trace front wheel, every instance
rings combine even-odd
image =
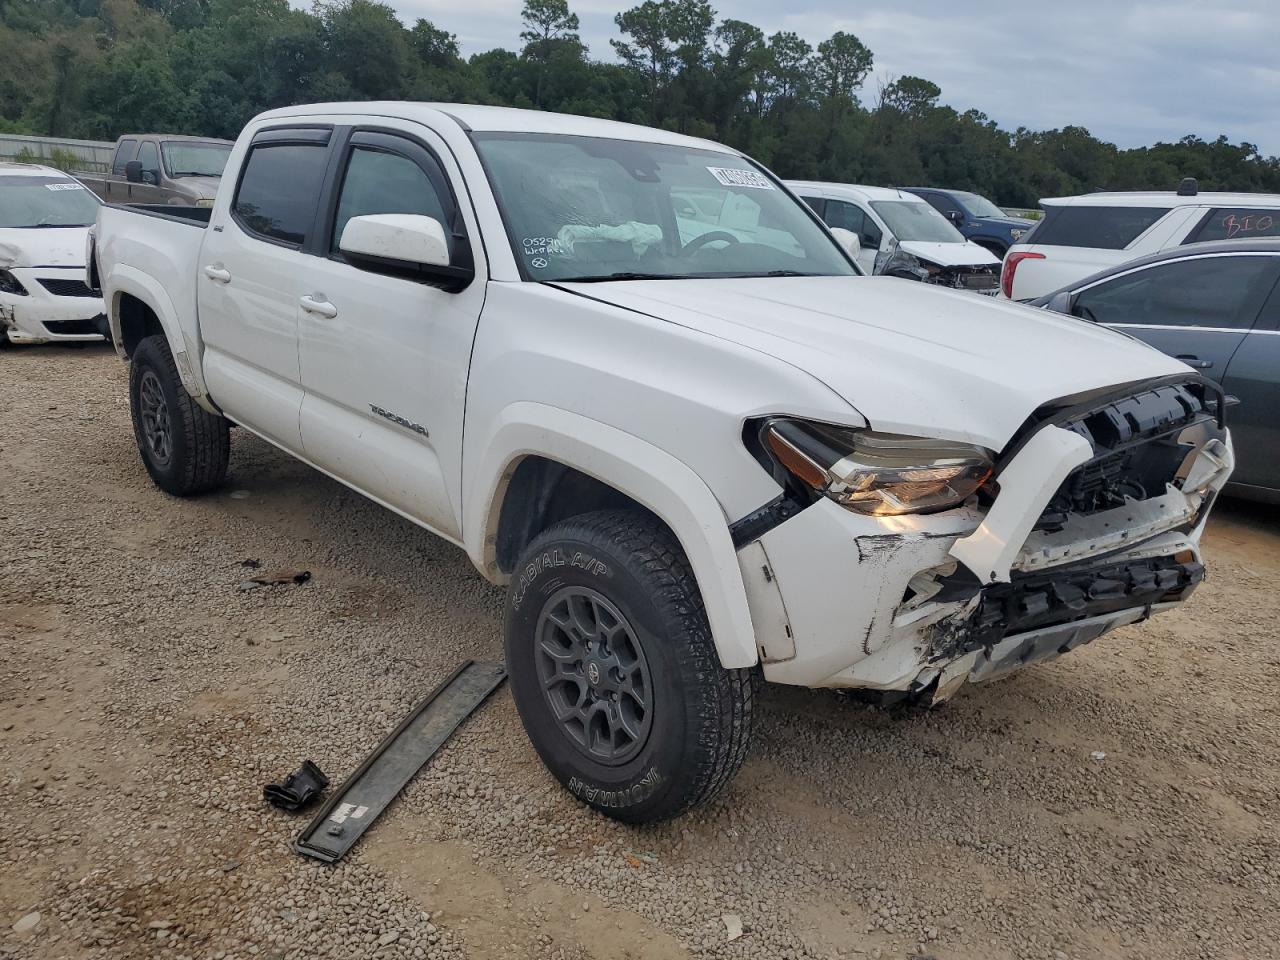
[[[711,797],[737,772],[745,757],[750,736],[753,700],[753,671],[720,667],[697,584],[677,540],[652,517],[621,511],[602,511],[569,519],[544,532],[530,544],[513,575],[507,601],[505,650],[514,698],[527,734],[546,766],[573,795],[611,817],[633,823],[666,820]]]
[[[212,414],[198,406],[182,384],[166,338],[154,335],[142,340],[132,354],[130,368],[130,406],[136,442],[146,469],[157,486],[174,496],[186,496],[207,491],[221,484],[226,474],[230,450],[228,422],[222,417]]]

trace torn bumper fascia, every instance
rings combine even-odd
[[[1206,503],[1226,482],[1234,463],[1228,434],[1202,445],[1180,489],[1169,486],[1164,495],[1074,520],[1057,535],[1031,529],[1066,476],[1093,455],[1089,443],[1071,431],[1046,425],[1001,471],[999,495],[985,515],[968,508],[926,516],[872,518],[823,500],[765,534],[751,555],[753,567],[763,559],[780,595],[773,619],[786,618],[773,632],[775,639],[785,635],[787,659],[774,662],[761,649],[764,674],[769,681],[814,686],[914,690],[936,683],[935,699],[944,699],[966,682],[993,679],[1016,667],[1055,655],[1171,604],[1144,605],[1010,636],[986,651],[939,650],[937,633],[972,616],[981,600],[981,588],[960,599],[937,601],[941,582],[964,566],[983,586],[1009,582],[1014,573],[1042,571],[1106,556],[1108,563],[1179,554],[1199,560],[1198,542],[1207,514]],[[755,609],[762,587],[747,591]]]

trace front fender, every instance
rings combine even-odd
[[[102,279],[104,293],[108,299],[108,317],[112,338],[122,359],[127,359],[124,351],[120,311],[121,294],[129,294],[148,306],[157,317],[169,343],[183,386],[203,406],[207,406],[206,396],[208,392],[197,364],[191,362],[191,356],[199,356],[194,345],[188,343],[181,326],[176,308],[169,295],[156,279],[136,268],[125,264],[115,264],[108,275]]]
[[[496,535],[505,490],[519,462],[526,456],[541,456],[577,469],[633,498],[662,519],[673,531],[688,558],[700,588],[713,637],[723,668],[740,668],[755,665],[758,657],[746,592],[724,511],[710,489],[688,465],[640,438],[600,422],[553,406],[517,401],[503,410],[465,489],[484,489],[485,494],[471,498],[463,519],[464,544],[474,564],[492,581],[502,583],[508,578],[497,568]]]

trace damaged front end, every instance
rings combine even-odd
[[[1226,399],[1214,384],[1189,373],[1119,390],[1100,391],[1047,404],[1030,417],[996,461],[989,477],[961,507],[934,512],[863,516],[825,496],[739,550],[767,679],[810,686],[854,687],[945,700],[967,682],[989,681],[1027,664],[1047,660],[1187,599],[1204,578],[1198,543],[1208,513],[1233,464],[1229,435],[1221,419]],[[851,564],[813,566],[813,556],[836,556],[841,538],[855,548]],[[780,594],[772,612],[766,605],[775,572]]]
[[[971,536],[958,540],[949,552],[963,563],[950,575],[937,578],[929,626],[922,634],[925,668],[913,686],[935,686],[935,699],[946,698],[963,683],[993,680],[1029,663],[1059,656],[1118,626],[1147,618],[1155,611],[1186,600],[1205,576],[1198,549],[1199,534],[1216,493],[1227,480],[1234,461],[1222,417],[1225,399],[1217,385],[1198,379],[1179,378],[1119,397],[1096,397],[1050,406],[1032,418],[995,478],[995,494],[986,520]],[[1007,478],[1046,430],[1063,432],[1078,461],[1047,495],[1020,541],[999,534],[999,510]]]

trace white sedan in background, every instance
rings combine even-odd
[[[966,239],[950,222],[918,195],[891,188],[822,182],[787,181],[787,185],[817,213],[829,227],[847,230],[859,238],[858,264],[867,274],[888,275],[989,295],[997,294],[1001,260],[984,247]]]
[[[87,234],[96,217],[101,201],[75,179],[53,168],[30,164],[0,163],[0,344],[102,340],[106,326],[103,300],[85,284],[85,254]]]

